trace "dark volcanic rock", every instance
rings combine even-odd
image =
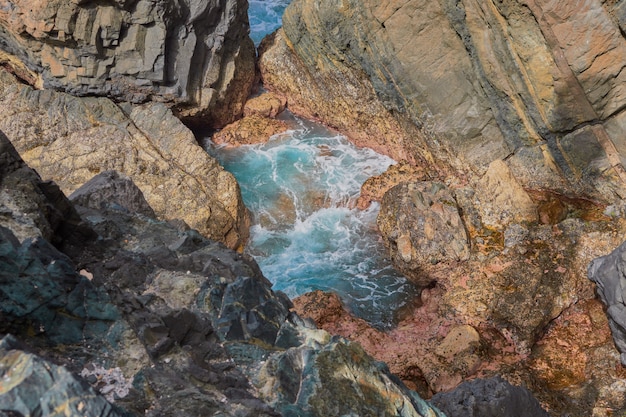
[[[254,67],[255,51],[253,43],[248,34],[247,2],[242,0],[212,1],[151,1],[145,0],[112,2],[104,5],[91,1],[77,3],[66,0],[57,0],[40,3],[27,0],[5,0],[0,6],[0,58],[10,67],[28,67],[13,71],[34,86],[57,89],[79,96],[106,96],[139,104],[151,100],[175,104],[182,116],[203,119],[203,123],[219,127],[231,122],[241,113],[255,77]]]
[[[102,395],[97,394],[91,386],[84,380],[74,375],[65,368],[54,364],[35,355],[22,350],[14,337],[6,335],[0,342],[0,376],[5,382],[0,388],[0,413],[4,416],[29,416],[36,415],[44,417],[61,415],[70,416],[131,417],[130,414],[109,403]]]
[[[93,178],[78,189],[68,197],[74,204],[95,209],[112,204],[117,205],[131,212],[139,213],[151,217],[155,217],[156,215],[145,199],[141,192],[129,177],[121,175],[115,171],[106,171]]]
[[[491,379],[483,380],[482,379],[464,382],[451,392],[437,394],[431,399],[432,403],[443,411],[449,417],[548,417],[549,415],[526,388],[514,386],[501,378],[496,377]]]
[[[60,241],[80,250],[67,257],[41,237],[19,241],[8,228],[0,227],[0,333],[14,333],[38,354],[68,369],[50,367],[48,372],[31,372],[31,363],[44,363],[32,355],[0,349],[0,371],[13,382],[0,384],[0,410],[27,415],[46,410],[60,397],[78,398],[64,403],[70,416],[93,408],[94,415],[115,416],[115,409],[102,398],[88,393],[89,402],[82,402],[81,391],[65,390],[65,385],[89,391],[85,381],[68,373],[79,374],[111,402],[130,415],[178,417],[182,415],[223,415],[247,417],[300,416],[326,416],[357,412],[363,415],[431,416],[437,412],[390,374],[387,368],[366,355],[359,346],[316,329],[290,311],[292,304],[283,293],[275,293],[253,260],[191,230],[184,230],[119,207],[132,186],[116,187],[114,176],[101,176],[102,188],[113,192],[91,206],[90,194],[101,192],[88,187],[82,194],[89,207],[77,206],[79,212],[96,234],[71,234]],[[32,203],[28,196],[16,203],[15,211]],[[13,163],[30,172],[18,158]],[[25,384],[12,384],[20,377]],[[7,143],[8,152],[15,152]]]

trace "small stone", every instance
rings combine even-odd
[[[472,326],[466,325],[452,327],[446,336],[436,349],[436,354],[448,360],[452,360],[455,356],[468,351],[477,347],[480,342],[480,337],[477,331]]]

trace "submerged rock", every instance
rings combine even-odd
[[[243,204],[237,181],[198,145],[191,131],[182,124],[164,104],[152,103],[134,107],[119,106],[105,98],[80,98],[48,90],[35,90],[19,82],[5,71],[0,71],[0,110],[4,116],[0,121],[0,126],[24,159],[45,179],[54,180],[65,193],[71,194],[96,174],[104,171],[115,170],[131,178],[143,193],[145,198],[158,216],[165,219],[181,219],[204,234],[233,248],[239,247],[247,240],[249,223],[248,214]]]
[[[175,106],[179,115],[193,119],[201,119],[204,124],[219,127],[231,122],[240,115],[255,78],[255,48],[248,34],[247,2],[239,0],[217,2],[199,1],[123,1],[102,5],[92,1],[76,3],[68,0],[57,0],[41,3],[24,0],[4,0],[0,8],[0,58],[11,66],[26,66],[33,76],[21,78],[35,86],[60,90],[79,96],[105,96],[134,103],[142,103],[152,100]]]

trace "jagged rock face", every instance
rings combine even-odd
[[[597,284],[597,291],[600,298],[607,308],[606,313],[608,317],[614,341],[621,354],[621,360],[622,364],[626,364],[626,301],[624,297],[624,290],[626,286],[626,276],[624,267],[624,263],[626,248],[626,244],[622,244],[611,253],[605,256],[595,259],[589,266],[589,278]]]
[[[10,230],[0,226],[0,334],[13,333],[35,352],[16,347],[12,336],[0,342],[0,409],[9,415],[55,415],[48,407],[68,415],[139,416],[223,415],[249,417],[275,417],[279,415],[318,416],[346,414],[353,410],[363,411],[363,415],[441,416],[439,412],[389,374],[385,366],[373,360],[358,346],[315,328],[290,311],[292,304],[284,294],[271,291],[271,285],[252,259],[206,238],[194,230],[186,230],[129,211],[138,198],[129,185],[120,186],[118,174],[100,176],[80,192],[77,200],[93,206],[76,206],[92,233],[56,237],[64,245],[81,248],[68,258],[40,236],[20,243]],[[22,175],[36,186],[42,181],[21,161],[5,137],[0,137],[1,148],[12,158],[1,158],[0,174]],[[15,211],[30,207],[35,193],[16,200]],[[109,193],[110,204],[97,198],[104,190]],[[67,368],[52,366],[35,354]]]
[[[237,181],[199,146],[190,130],[181,123],[164,104],[153,103],[132,107],[120,107],[107,98],[81,98],[49,90],[35,90],[16,81],[14,77],[4,71],[0,71],[0,111],[4,116],[0,121],[0,130],[4,131],[21,155],[43,178],[54,180],[68,196],[99,172],[116,170],[133,179],[157,215],[165,219],[181,219],[207,236],[234,248],[241,246],[248,237],[248,213],[242,201]]]
[[[345,2],[296,0],[286,9],[282,30],[265,44],[260,66],[266,87],[287,96],[290,108],[319,118],[360,141],[394,156],[432,165],[431,155],[465,172],[483,173],[493,160],[504,159],[517,180],[526,188],[545,188],[600,196],[611,201],[624,194],[624,169],[619,159],[626,151],[624,136],[625,75],[621,70],[626,57],[626,43],[621,33],[623,3],[592,1],[577,5],[542,0],[477,2],[473,0],[451,1],[402,0],[387,2],[349,0]]]
[[[104,4],[92,1],[78,2],[63,0],[36,2],[25,0],[3,0],[0,4],[0,60],[20,60],[37,75],[26,79],[46,88],[58,89],[78,96],[93,95],[106,96],[135,103],[142,103],[151,100],[166,102],[175,105],[181,116],[202,120],[206,124],[219,127],[234,120],[240,114],[254,79],[255,48],[248,34],[247,2],[240,0],[159,0],[117,1]]]
[[[464,261],[469,259],[470,251],[469,240],[454,197],[448,188],[442,183],[424,181],[399,184],[387,192],[383,198],[377,224],[394,263],[405,275],[420,285],[425,286],[431,283],[431,278],[423,272],[424,266],[445,261]]]
[[[500,378],[494,378],[487,380],[476,380],[463,383],[454,392],[437,394],[432,400],[449,417],[498,417],[503,415],[519,417],[549,417],[548,413],[542,409],[539,403],[528,390],[522,387],[515,387]]]
[[[4,337],[0,342],[0,375],[6,381],[12,381],[0,388],[0,396],[2,400],[2,410],[10,413],[7,415],[37,415],[48,416],[61,414],[69,416],[88,415],[107,417],[116,417],[129,416],[125,412],[112,405],[102,396],[97,394],[87,382],[75,376],[64,367],[58,366],[35,355],[22,350],[15,338],[9,335]]]

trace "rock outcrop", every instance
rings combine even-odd
[[[626,172],[620,158],[626,155],[624,140],[625,75],[622,70],[626,55],[626,42],[623,37],[623,3],[595,0],[576,5],[542,0],[477,2],[473,0],[451,1],[402,0],[382,3],[368,0],[343,2],[296,0],[288,7],[283,18],[283,28],[263,44],[260,65],[265,87],[287,97],[290,109],[333,126],[360,143],[385,151],[396,159],[409,161],[445,173],[452,169],[459,178],[481,177],[493,161],[503,160],[522,187],[593,196],[610,201],[625,197]]]
[[[422,286],[431,284],[431,278],[423,273],[425,264],[436,264],[443,261],[464,261],[469,259],[470,251],[469,240],[455,198],[448,188],[441,182],[404,182],[390,189],[383,198],[377,224],[397,268],[407,277]]]
[[[210,238],[223,242],[231,248],[239,248],[247,240],[249,223],[247,211],[242,201],[239,188],[233,176],[227,172],[199,146],[192,132],[182,124],[163,103],[149,103],[138,106],[119,106],[107,98],[80,98],[64,93],[47,90],[36,90],[17,81],[11,74],[0,70],[0,130],[4,131],[24,159],[45,179],[54,180],[67,195],[71,194],[96,174],[113,169],[131,178],[140,189],[157,215],[164,219],[181,219]]]
[[[434,396],[432,400],[449,417],[498,417],[504,415],[514,417],[549,417],[548,413],[542,409],[539,403],[528,390],[522,387],[515,387],[500,378],[495,378],[487,380],[476,380],[463,383],[454,391],[450,393],[441,393]]]
[[[375,361],[357,345],[315,328],[290,311],[292,304],[284,294],[272,292],[270,283],[251,259],[195,232],[128,211],[138,199],[130,186],[120,186],[114,175],[101,176],[79,192],[76,201],[90,204],[74,208],[60,195],[63,204],[48,200],[43,190],[49,187],[21,161],[5,137],[0,137],[2,181],[24,183],[18,198],[3,200],[0,228],[0,334],[11,333],[0,342],[0,409],[6,415],[70,415],[129,416],[227,415],[269,417],[281,415],[322,416],[355,412],[367,415],[430,417],[443,415],[393,377],[384,365]],[[29,213],[32,207],[68,207],[70,215],[84,218],[83,233],[62,236],[51,225],[20,242],[10,230],[20,217],[12,211]],[[43,238],[50,235],[62,247],[77,248],[68,257]],[[102,191],[122,191],[110,196],[111,204],[97,199]],[[52,215],[32,223],[31,231],[40,224],[49,225]],[[114,181],[107,187],[102,186],[105,178]],[[13,207],[7,207],[3,201],[13,201]],[[17,345],[16,337],[29,347]]]
[[[143,103],[151,100],[168,103],[181,117],[215,127],[224,126],[240,115],[255,78],[255,48],[248,34],[247,2],[239,0],[205,1],[152,1],[146,0],[110,2],[104,5],[94,1],[78,2],[62,0],[35,2],[27,0],[3,0],[0,4],[0,62],[33,86],[59,90],[79,96],[106,96],[121,101]]]
[[[597,284],[597,292],[602,301],[606,306],[610,325],[614,341],[621,354],[621,360],[622,364],[626,365],[626,301],[624,297],[626,285],[625,262],[626,243],[623,243],[611,253],[605,256],[596,259],[589,265],[589,278]]]

